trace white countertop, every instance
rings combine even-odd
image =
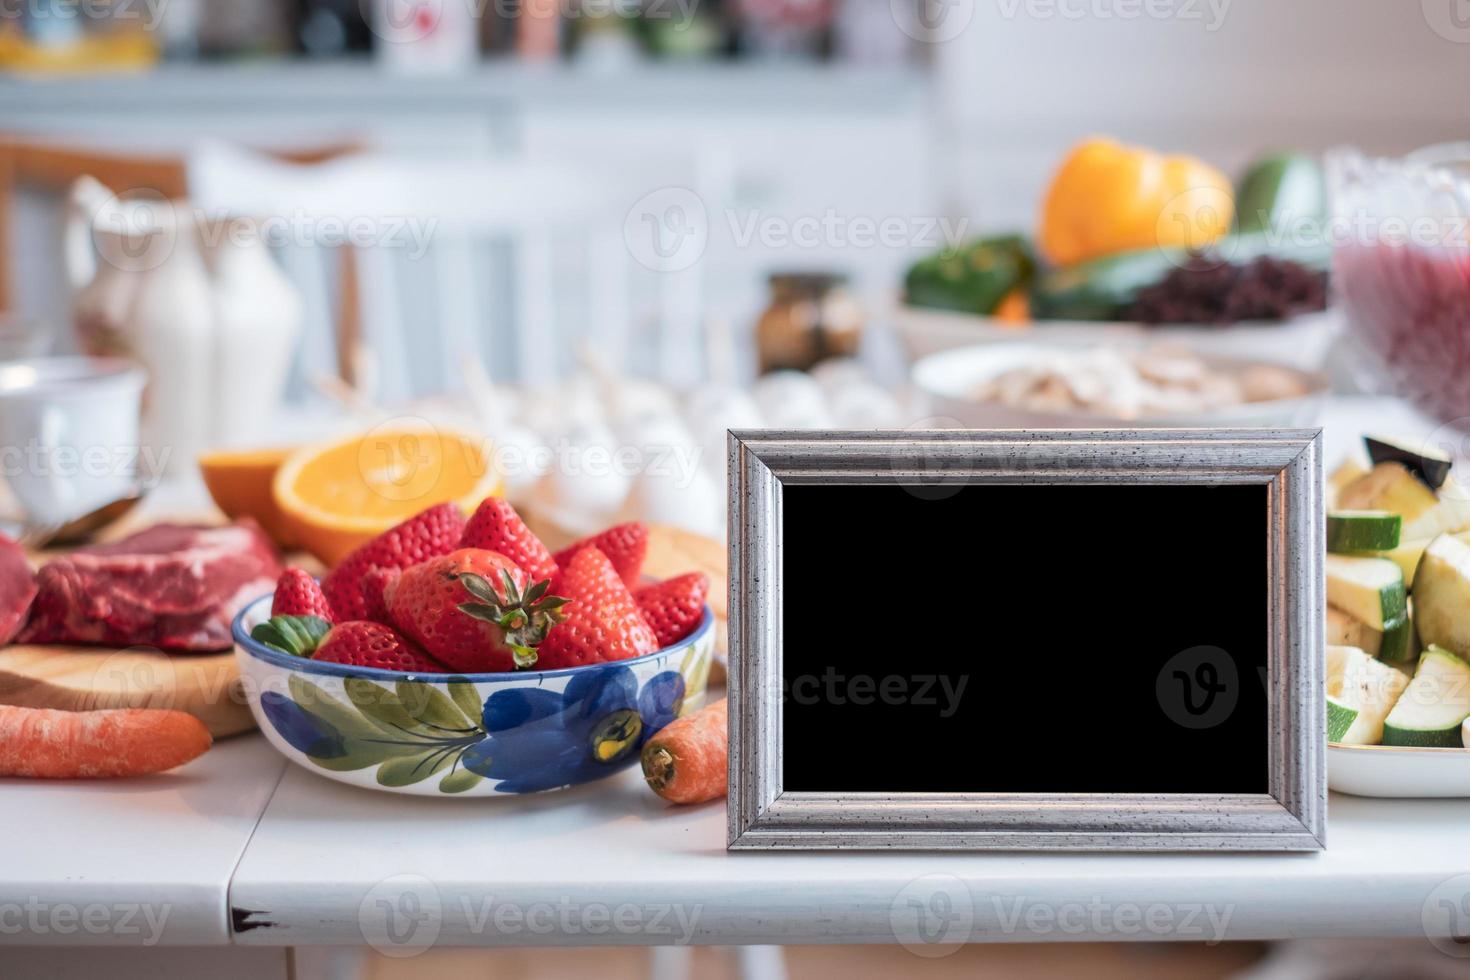
[[[1438,884],[1470,870],[1470,801],[1384,801],[1332,796],[1327,851],[1319,854],[1160,855],[811,853],[726,853],[724,805],[672,809],[651,795],[634,771],[581,789],[522,799],[448,800],[379,794],[338,784],[292,766],[285,774],[233,879],[230,901],[261,925],[236,936],[246,944],[503,945],[583,945],[699,943],[921,942],[910,902],[956,913],[947,941],[1051,941],[1108,939],[1234,940],[1334,936],[1423,936],[1422,909]]]
[[[287,763],[258,735],[223,740],[202,757],[171,773],[129,780],[61,781],[0,779],[0,826],[4,842],[0,868],[0,944],[145,946],[222,944],[229,942],[228,889],[231,876]]]
[[[672,809],[651,795],[633,770],[599,784],[534,797],[499,799],[426,799],[353,789],[283,762],[257,734],[225,741],[177,773],[118,783],[0,782],[0,827],[8,833],[0,873],[0,944],[363,944],[398,953],[425,945],[580,945],[698,943],[899,942],[924,952],[952,942],[1117,939],[1230,940],[1336,936],[1423,937],[1443,899],[1470,901],[1470,800],[1376,800],[1331,796],[1326,852],[1318,854],[1144,855],[1098,854],[726,853],[724,805]],[[1327,434],[1329,466],[1366,427],[1412,433],[1409,415],[1379,401],[1336,402]],[[34,907],[45,931],[13,928]]]

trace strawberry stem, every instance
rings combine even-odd
[[[457,608],[473,618],[496,625],[502,632],[505,644],[512,654],[516,669],[528,669],[536,664],[537,656],[536,648],[544,639],[552,627],[567,618],[562,609],[570,600],[566,597],[546,595],[550,586],[550,580],[537,581],[522,593],[509,572],[502,569],[503,593],[497,591],[486,578],[471,572],[456,573],[456,577],[476,602],[460,603]]]

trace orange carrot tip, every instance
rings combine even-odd
[[[728,727],[727,701],[722,699],[674,721],[652,737],[642,749],[641,761],[645,780],[657,795],[673,803],[686,804],[701,803],[727,795]]]
[[[67,779],[138,776],[169,770],[201,756],[212,744],[211,734],[199,719],[183,711],[159,709],[109,709],[77,712],[0,705],[0,776]]]

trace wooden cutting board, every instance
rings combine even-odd
[[[170,655],[154,651],[50,645],[17,645],[0,649],[0,704],[71,710],[85,710],[126,707],[151,707],[183,710],[201,719],[216,738],[236,734],[256,727],[239,689],[239,675],[234,652]]]
[[[181,709],[200,718],[216,738],[251,730],[256,726],[239,688],[239,674],[233,650],[218,653],[170,655],[150,650],[54,645],[15,645],[0,648],[0,704],[70,710],[84,710],[124,707],[152,707]],[[98,536],[101,541],[115,540],[162,520],[184,523],[218,523],[220,515],[211,513],[157,515],[133,511]],[[64,548],[51,552],[32,552],[32,565],[40,565],[51,555],[69,550]]]

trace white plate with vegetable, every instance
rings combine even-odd
[[[1328,598],[1326,672],[1329,785],[1338,792],[1377,797],[1470,797],[1470,687],[1470,497],[1450,476],[1449,460],[1415,447],[1372,438],[1366,441],[1372,470],[1346,464],[1329,481],[1326,573]]]
[[[1470,750],[1376,746],[1355,746],[1331,744],[1328,749],[1329,784],[1332,791],[1359,796],[1395,798],[1470,797]]]

